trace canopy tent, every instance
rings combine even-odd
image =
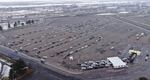
[[[127,67],[126,63],[122,61],[119,57],[110,57],[108,58],[107,58],[112,64],[114,68],[120,68]]]
[[[131,54],[133,53],[137,54],[138,57],[141,53],[141,51],[135,50],[129,50],[130,51],[127,53]]]

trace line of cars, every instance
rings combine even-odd
[[[87,61],[80,64],[81,70],[89,70],[101,68],[107,68],[111,66],[112,64],[107,60],[102,60],[98,61]]]

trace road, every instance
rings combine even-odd
[[[11,58],[14,59],[19,59],[19,58],[23,59],[26,63],[30,63],[34,71],[33,74],[25,78],[24,80],[81,80],[81,79],[73,77],[74,76],[69,76],[61,74],[52,70],[47,68],[48,67],[43,66],[43,64],[42,64],[37,60],[33,58],[28,56],[21,53],[17,53],[10,49],[1,45],[0,46],[0,52],[1,54]]]
[[[113,17],[113,18],[126,23],[131,25],[139,29],[143,30],[147,32],[150,32],[150,27],[149,29],[150,26],[146,24],[140,23],[130,20],[128,20],[122,17],[116,16]]]

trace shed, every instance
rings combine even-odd
[[[107,58],[112,64],[113,67],[116,68],[122,68],[127,67],[126,63],[122,61],[119,57],[111,57]]]

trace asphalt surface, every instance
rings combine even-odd
[[[0,53],[4,55],[13,59],[15,59],[22,58],[26,63],[30,63],[34,71],[33,74],[25,78],[24,80],[82,80],[71,76],[63,75],[47,68],[46,68],[36,60],[33,59],[27,56],[20,53],[17,53],[10,49],[6,47],[2,46],[0,46]]]

